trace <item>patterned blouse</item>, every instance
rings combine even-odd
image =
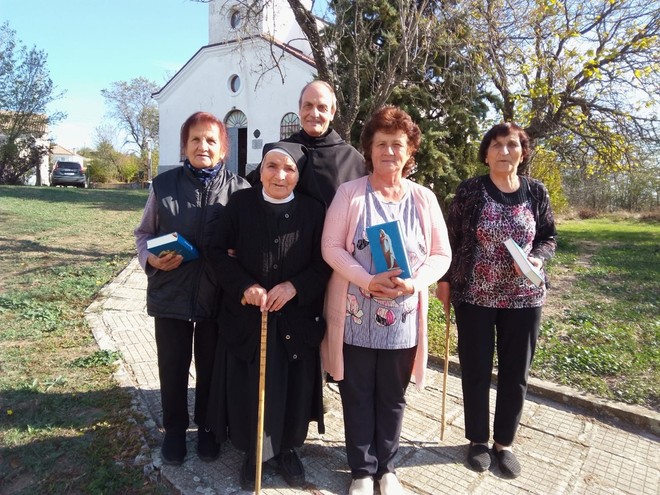
[[[477,226],[477,242],[473,272],[464,297],[464,302],[480,306],[494,308],[520,308],[541,306],[545,298],[545,285],[537,288],[525,277],[516,273],[511,256],[503,243],[510,236],[529,253],[535,230],[535,221],[528,201],[512,205],[498,203],[486,191],[486,202]]]
[[[346,321],[344,332],[344,342],[351,345],[375,349],[407,349],[417,345],[418,325],[417,313],[418,301],[417,293],[401,296],[394,299],[377,298],[350,282],[348,287]],[[370,273],[376,273],[371,256],[371,248],[365,231],[366,227],[400,219],[405,245],[412,274],[418,268],[425,256],[425,246],[416,240],[424,238],[412,194],[408,190],[400,202],[384,202],[377,196],[367,180],[367,186],[364,210],[359,220],[354,239],[355,251],[352,256]]]
[[[456,305],[465,302],[487,307],[508,308],[536,307],[542,305],[545,299],[546,287],[537,288],[514,270],[512,259],[502,243],[510,236],[530,255],[545,260],[553,257],[556,247],[556,229],[547,191],[541,182],[526,177],[520,176],[521,186],[518,191],[511,193],[502,193],[487,175],[466,180],[460,184],[450,206],[447,223],[453,256],[449,271],[440,279],[451,283],[452,302]]]

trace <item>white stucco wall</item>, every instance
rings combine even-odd
[[[37,185],[37,171],[33,169],[24,179],[24,184],[33,186],[36,185],[50,186],[49,163],[48,153],[44,153],[41,157],[38,167],[41,178],[41,183]],[[47,135],[40,138],[36,138],[36,145],[41,146],[47,149],[50,145]],[[6,139],[6,135],[0,134],[0,143],[4,143]]]
[[[223,121],[232,110],[240,110],[246,115],[248,122],[247,133],[248,137],[247,154],[248,171],[261,160],[261,146],[253,148],[254,131],[259,129],[261,144],[278,140],[281,118],[289,112],[297,113],[299,94],[303,86],[314,78],[315,71],[309,64],[274,47],[275,52],[283,55],[279,62],[281,74],[274,69],[264,74],[260,67],[269,60],[271,47],[265,40],[259,39],[205,47],[158,93],[154,96],[158,103],[160,124],[159,137],[159,172],[180,164],[180,127],[188,116],[197,111],[209,111]],[[241,89],[235,94],[229,90],[229,80],[234,73],[241,78]]]
[[[48,152],[41,157],[39,167],[39,171],[41,178],[41,184],[37,184],[37,175],[36,171],[32,172],[26,179],[26,185],[35,185],[50,186],[50,178],[49,161]],[[37,140],[36,144],[48,148],[50,144],[47,138],[45,136]]]
[[[269,0],[261,2],[262,6],[261,11],[248,14],[244,1],[234,0],[212,0],[209,4],[209,45],[234,40],[238,38],[258,35],[264,33],[271,35],[274,39],[289,43],[292,47],[311,57],[311,49],[302,31],[296,22],[294,14],[286,0]],[[231,27],[231,16],[234,11],[240,12],[242,17],[241,25],[236,28]],[[311,0],[303,0],[302,3],[306,8],[311,9],[312,4]]]

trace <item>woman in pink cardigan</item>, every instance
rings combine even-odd
[[[405,404],[405,392],[412,375],[417,386],[423,388],[427,356],[427,327],[428,289],[449,267],[451,255],[446,226],[437,199],[432,191],[405,178],[414,166],[414,155],[420,145],[421,131],[406,112],[393,106],[386,106],[374,113],[362,132],[361,141],[369,176],[348,182],[339,187],[326,215],[322,243],[322,255],[333,271],[326,294],[325,310],[328,328],[321,346],[323,367],[339,384],[344,416],[347,459],[353,476],[348,495],[373,495],[375,479],[379,484],[381,495],[392,495],[405,493],[395,474],[394,458],[397,454]],[[399,267],[378,274],[374,268],[366,228],[398,219],[403,236],[403,247],[409,262],[412,278],[402,279]]]

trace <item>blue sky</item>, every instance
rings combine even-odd
[[[7,22],[16,33],[16,39],[29,47],[35,46],[48,54],[48,67],[52,81],[60,91],[67,91],[63,97],[49,106],[50,111],[63,111],[69,116],[51,129],[51,135],[58,144],[70,149],[95,145],[95,127],[109,122],[106,115],[108,111],[100,91],[116,81],[127,81],[139,77],[146,77],[161,86],[194,55],[197,50],[208,43],[208,4],[184,0],[0,0],[0,24]]]

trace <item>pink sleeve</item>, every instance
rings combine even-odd
[[[353,250],[353,240],[357,223],[358,209],[350,206],[355,202],[362,203],[354,200],[355,191],[361,189],[350,188],[345,184],[339,188],[326,214],[322,239],[322,254],[324,259],[331,267],[337,273],[347,280],[366,290],[373,276],[358,263],[349,250]]]
[[[413,282],[417,291],[428,290],[429,286],[438,280],[449,268],[451,261],[451,249],[446,226],[443,215],[437,200],[432,191],[427,190],[425,191],[420,191],[425,200],[425,204],[421,209],[421,214],[429,255],[425,261],[413,276]]]

